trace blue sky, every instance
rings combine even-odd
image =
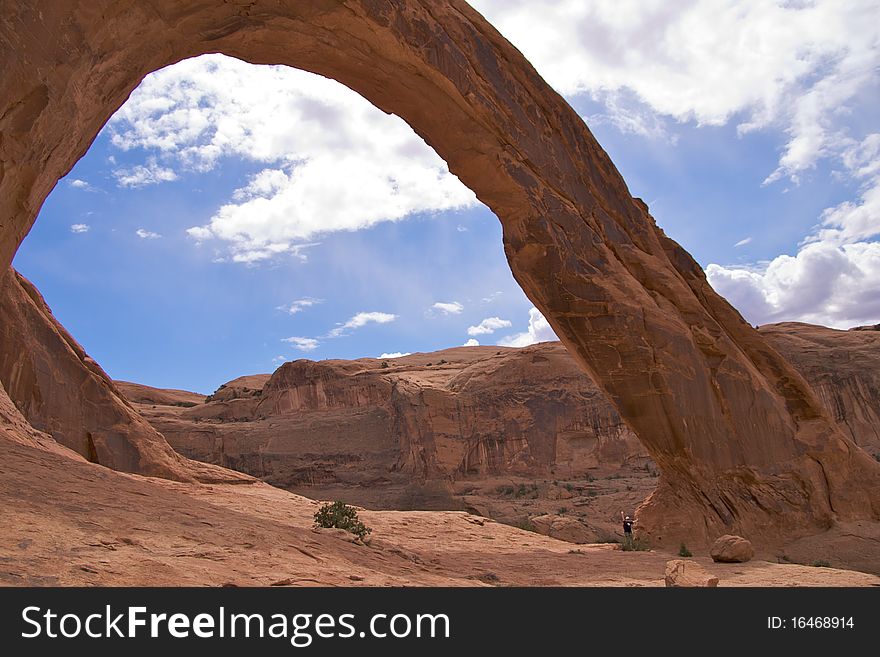
[[[114,378],[208,392],[237,375],[272,371],[282,360],[358,357],[433,350],[472,342],[517,346],[554,336],[513,280],[503,254],[499,222],[445,169],[445,165],[403,122],[380,112],[341,85],[292,69],[255,67],[217,55],[181,63],[148,77],[48,198],[14,265],[38,285],[58,318]],[[659,224],[705,267],[713,285],[754,322],[801,320],[840,327],[880,322],[880,117],[877,113],[880,13],[877,2],[786,2],[698,0],[678,3],[650,2],[547,2],[484,0],[472,3],[521,49],[584,118],[624,176],[633,194],[646,200]]]

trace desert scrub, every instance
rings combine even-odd
[[[359,520],[356,509],[340,501],[335,501],[332,503],[328,503],[322,506],[314,515],[314,521],[315,527],[324,528],[336,528],[345,530],[363,539],[373,531]]]
[[[624,541],[621,545],[621,551],[650,551],[650,546],[646,540],[640,538],[636,538],[629,541]]]
[[[686,545],[682,541],[678,554],[681,557],[692,557],[693,555]]]

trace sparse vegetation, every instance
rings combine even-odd
[[[501,485],[496,488],[496,492],[503,495],[513,495],[515,490],[513,486],[509,485]]]
[[[389,368],[389,363],[386,361],[382,361],[381,366],[382,370],[383,369]]]
[[[592,498],[593,497],[597,497],[598,494],[596,490],[591,489],[587,491],[587,496]]]
[[[880,453],[874,453],[873,455],[876,461],[880,462]]]
[[[444,359],[442,359],[436,364],[440,365],[447,364],[447,361]]]
[[[566,483],[564,486],[565,489],[570,492],[572,491],[574,487],[573,484],[569,483]]]
[[[531,484],[527,486],[526,484],[520,484],[517,488],[515,492],[515,498],[522,498],[526,497],[530,499],[538,498],[538,488],[536,484]]]
[[[556,510],[558,515],[563,515],[567,513],[568,511],[568,507],[562,506],[564,507],[560,507]]]
[[[692,553],[683,542],[680,544],[680,548],[678,554],[681,557],[692,557],[693,555]]]
[[[814,560],[810,565],[814,567],[820,567],[827,568],[831,567],[831,563],[829,561],[822,559],[818,560]]]
[[[649,551],[650,547],[649,543],[645,540],[640,538],[636,538],[631,541],[625,541],[621,546],[621,551]]]
[[[372,529],[364,525],[359,519],[355,508],[348,505],[341,501],[337,500],[332,503],[328,503],[322,506],[314,515],[314,523],[316,527],[327,528],[336,528],[345,530],[363,539],[372,532]]]

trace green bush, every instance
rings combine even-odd
[[[822,567],[827,568],[831,567],[831,565],[829,561],[825,560],[816,560],[811,563],[811,566],[816,567]]]
[[[383,369],[389,368],[389,363],[386,361],[382,361],[381,366],[382,370]]]
[[[647,541],[639,538],[635,538],[630,541],[625,540],[621,545],[621,551],[650,551],[650,546]]]
[[[337,501],[323,505],[314,515],[314,522],[316,527],[327,528],[336,528],[345,530],[356,535],[362,539],[372,532],[371,528],[366,527],[358,518],[357,511],[352,507],[341,501]]]
[[[681,557],[692,557],[693,555],[689,550],[686,545],[682,542],[680,546],[680,548],[678,554]]]

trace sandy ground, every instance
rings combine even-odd
[[[124,474],[57,454],[3,440],[4,458],[0,465],[0,516],[4,529],[0,536],[0,583],[7,585],[308,585],[621,586],[662,586],[665,563],[676,555],[659,552],[622,552],[612,545],[577,546],[462,512],[362,511],[362,520],[374,529],[371,545],[359,545],[311,530],[312,516],[320,503],[261,483],[209,485],[179,483]],[[720,578],[720,586],[880,586],[880,578],[860,572],[758,561],[724,566],[699,555],[694,559]]]

